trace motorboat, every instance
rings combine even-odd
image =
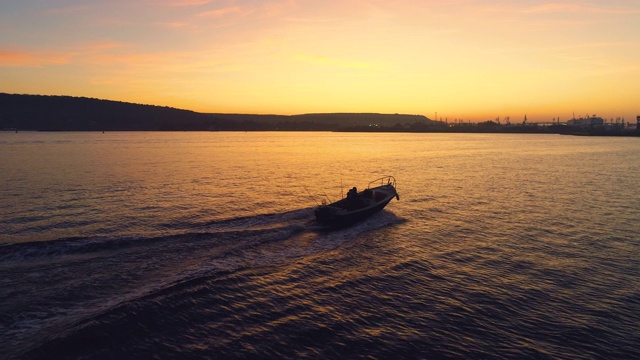
[[[328,204],[324,204],[315,209],[315,214],[317,222],[323,226],[331,228],[341,228],[346,227],[363,220],[382,210],[394,197],[399,201],[399,196],[396,189],[396,179],[392,176],[386,176],[370,182],[365,190],[358,192],[356,187],[352,188],[347,194],[347,197],[335,202]]]

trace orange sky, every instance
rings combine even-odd
[[[640,112],[640,4],[637,0],[579,1],[488,0],[322,0],[234,0],[44,1],[27,0],[0,3],[0,92],[83,96],[177,107],[207,112],[299,114],[317,112],[372,112],[422,114],[427,116],[478,121],[510,116],[513,123],[521,121],[526,113],[530,121],[550,121],[553,117],[569,118],[575,115],[597,114],[608,119],[623,116],[632,123]]]

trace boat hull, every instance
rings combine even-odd
[[[368,204],[354,208],[350,208],[347,199],[340,200],[338,202],[317,208],[315,212],[317,222],[327,228],[335,229],[347,227],[366,219],[385,208],[386,206],[394,197],[399,198],[394,186],[390,184],[366,190],[357,195],[362,197],[367,190],[372,193],[373,200]]]

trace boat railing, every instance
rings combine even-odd
[[[396,179],[392,176],[385,176],[378,179],[372,181],[368,184],[367,189],[374,187],[388,185],[392,185],[395,189],[396,185]]]

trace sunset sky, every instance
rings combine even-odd
[[[0,0],[0,92],[82,96],[176,107],[205,112],[292,114],[324,112],[370,112],[420,114],[427,116],[478,121],[510,116],[512,122],[520,122],[526,113],[530,121],[551,121],[553,117],[568,118],[593,114],[608,118],[623,117],[632,123],[640,112],[640,0],[543,1],[539,0],[181,0]]]

